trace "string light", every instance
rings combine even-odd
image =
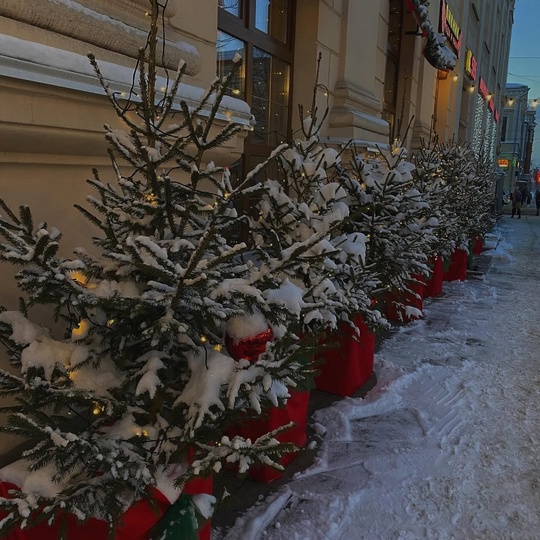
[[[153,194],[145,194],[144,197],[146,201],[147,202],[153,207],[157,207],[158,203],[157,197]],[[159,120],[159,115],[157,117]]]
[[[94,404],[93,402],[92,414],[97,415],[98,415],[105,411],[105,406],[95,402]]]
[[[77,271],[73,271],[68,274],[69,278],[73,281],[82,286],[84,286],[88,283],[89,279],[83,272]]]
[[[222,348],[222,345],[220,344],[216,344],[213,348],[215,351],[220,352],[221,352]]]
[[[203,343],[206,343],[208,341],[207,337],[203,335],[203,336],[200,337],[200,341]]]
[[[87,320],[89,319],[82,319],[74,329],[73,327],[72,334],[72,339],[79,340],[77,339],[82,339],[87,336],[88,331],[90,328],[90,321]]]

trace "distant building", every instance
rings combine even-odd
[[[531,158],[534,135],[537,99],[529,99],[529,86],[521,84],[510,83],[506,84],[506,99],[503,114],[500,138],[500,156],[497,164],[505,172],[504,189],[510,192],[517,182],[529,189],[533,189],[531,171]]]

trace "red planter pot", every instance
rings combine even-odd
[[[412,292],[404,291],[388,291],[384,299],[385,315],[388,320],[398,322],[409,322],[420,317],[407,313],[405,306],[413,307],[422,312],[423,306],[423,302],[424,284],[415,282],[408,285]],[[403,306],[396,304],[402,304]]]
[[[159,521],[170,504],[169,500],[160,492],[156,489],[151,489],[157,509],[153,509],[145,500],[139,500],[125,512],[123,519],[123,525],[117,529],[116,540],[147,540],[150,529]],[[108,536],[108,526],[104,521],[93,518],[89,519],[84,525],[79,525],[76,519],[71,513],[66,516],[67,524],[68,538],[76,540],[106,540]],[[57,540],[60,536],[60,519],[50,526],[45,521],[30,529],[18,529],[7,535],[6,540]],[[16,485],[0,482],[0,496],[9,498],[8,490],[17,489]],[[1,512],[0,519],[5,517],[5,513]]]
[[[471,240],[472,250],[473,255],[479,255],[482,253],[483,249],[483,237],[479,236],[477,237],[476,237]]]
[[[426,297],[436,297],[440,295],[442,291],[443,283],[443,261],[441,257],[435,256],[436,257],[431,257],[429,261],[428,261],[431,268],[431,272],[430,276],[426,281],[424,291]]]
[[[467,265],[468,255],[467,251],[461,249],[457,249],[452,252],[450,266],[447,272],[444,272],[444,281],[453,281],[458,280],[463,281],[466,279],[467,271]]]
[[[373,370],[373,364],[376,336],[365,323],[362,316],[358,315],[354,320],[354,324],[360,331],[360,335],[356,336],[349,325],[343,323],[339,331],[340,347],[329,349],[315,357],[318,362],[321,358],[324,362],[320,369],[320,374],[315,378],[316,387],[321,390],[341,396],[351,396],[371,377]]]
[[[295,392],[291,390],[291,396],[283,407],[271,407],[266,416],[247,420],[237,428],[229,431],[229,436],[239,435],[245,438],[249,438],[253,441],[266,433],[294,421],[295,426],[277,435],[276,439],[282,442],[290,442],[299,447],[304,447],[307,441],[307,435],[306,430],[309,399],[310,391]],[[268,466],[261,465],[251,467],[247,474],[252,478],[267,483],[281,476],[282,472]],[[295,459],[297,453],[293,452],[283,456],[279,462],[283,467]]]
[[[115,540],[148,540],[151,529],[160,521],[171,504],[168,498],[155,488],[149,488],[156,507],[152,507],[146,500],[140,500],[133,504],[125,513],[122,519],[123,525],[117,529]],[[71,513],[66,515],[68,540],[105,540],[109,538],[107,524],[101,520],[91,518],[81,525]],[[57,520],[51,527],[45,521],[30,529],[16,530],[6,536],[7,540],[58,540],[60,533],[61,520]],[[204,494],[213,494],[213,476],[194,478],[185,484],[183,492],[188,495]],[[211,524],[209,520],[198,532],[198,540],[210,540]],[[9,490],[18,488],[13,484],[0,481],[0,496],[9,498]],[[194,458],[194,452],[190,450],[190,463]],[[0,511],[0,520],[4,517],[4,513]]]

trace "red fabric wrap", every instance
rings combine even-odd
[[[295,426],[277,435],[276,439],[282,442],[291,442],[300,447],[306,446],[307,438],[306,430],[309,399],[310,391],[290,391],[291,396],[285,405],[278,408],[272,407],[268,410],[268,414],[260,418],[248,419],[233,430],[229,430],[229,436],[233,437],[236,435],[255,440],[266,433],[294,421]],[[251,467],[248,472],[249,476],[259,481],[267,483],[281,476],[282,472],[267,466],[262,465]],[[296,453],[292,452],[282,457],[279,462],[282,466],[286,466],[296,457]]]
[[[458,280],[463,281],[466,279],[467,271],[467,264],[468,254],[465,250],[461,249],[457,249],[452,252],[451,258],[451,263],[448,271],[444,273],[444,281],[453,281]]]
[[[342,396],[351,396],[371,377],[373,370],[373,362],[376,338],[375,333],[366,325],[362,316],[358,315],[354,320],[354,324],[360,331],[360,335],[356,337],[349,325],[342,323],[339,332],[340,348],[332,348],[316,355],[316,360],[324,360],[323,365],[319,367],[320,373],[315,380],[317,389]]]
[[[415,296],[412,292],[404,291],[388,291],[385,296],[384,302],[386,318],[391,321],[402,322],[409,322],[419,317],[412,316],[408,316],[404,308],[395,304],[397,302],[406,306],[414,307],[421,311],[422,311],[423,307],[424,283],[410,282],[408,284],[408,288],[420,297]],[[420,276],[415,276],[415,278],[423,280],[424,278]]]
[[[228,352],[234,360],[246,359],[254,363],[266,349],[266,345],[268,342],[273,340],[273,332],[269,327],[268,329],[255,336],[236,341],[227,335],[225,339],[225,344]]]
[[[473,255],[479,255],[482,253],[483,249],[483,237],[480,236],[476,237],[472,240],[472,251]]]
[[[440,295],[442,291],[443,283],[443,259],[439,256],[429,258],[429,263],[431,267],[431,274],[429,278],[426,282],[424,291],[426,297],[436,297]]]
[[[170,504],[167,498],[156,489],[151,488],[151,492],[157,507],[155,512],[145,500],[139,500],[126,511],[123,518],[123,525],[117,529],[116,540],[147,540],[149,530],[159,521]],[[106,540],[108,536],[108,527],[104,521],[93,518],[90,519],[81,526],[72,514],[67,514],[68,526],[68,538],[75,540]],[[30,529],[17,529],[8,535],[5,540],[55,540],[59,539],[60,522],[58,518],[51,527],[45,521]],[[18,488],[12,484],[0,482],[0,496],[9,498],[8,490]],[[0,519],[6,516],[6,512],[0,512]]]

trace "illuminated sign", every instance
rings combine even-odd
[[[509,166],[509,160],[505,158],[502,158],[498,159],[498,167],[503,169],[507,169]]]
[[[490,99],[488,103],[488,109],[493,113],[495,113],[495,107],[493,99]]]
[[[482,98],[487,99],[489,92],[484,80],[480,76],[479,85],[479,94],[480,94]]]
[[[477,72],[477,61],[470,49],[467,49],[466,54],[464,71],[473,81],[476,80]]]
[[[494,114],[494,120],[497,122],[499,122],[500,118],[500,115],[499,111],[495,109]]]
[[[441,13],[440,30],[445,36],[459,58],[460,48],[461,50],[462,33],[460,28],[455,19],[453,14],[445,0],[441,0]]]

